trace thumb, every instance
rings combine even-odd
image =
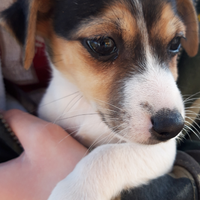
[[[54,156],[56,157],[59,153],[63,154],[66,150],[69,151],[70,146],[73,152],[76,141],[68,135],[68,133],[58,126],[54,124],[47,122],[29,114],[18,110],[10,110],[5,113],[4,116],[5,119],[12,129],[18,138],[25,151],[28,156],[35,157],[37,158],[39,154],[41,158],[42,157],[48,155],[49,157]],[[82,148],[82,146],[79,147]]]

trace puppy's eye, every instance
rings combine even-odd
[[[178,53],[180,49],[181,45],[181,38],[182,37],[178,36],[176,37],[170,42],[169,51],[172,53]]]
[[[98,54],[100,56],[108,56],[113,54],[117,52],[117,47],[113,39],[109,37],[101,37],[99,38],[89,39],[86,41],[89,47],[93,52]]]

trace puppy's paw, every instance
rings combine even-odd
[[[93,188],[89,188],[86,180],[84,184],[76,183],[72,180],[70,181],[67,176],[67,178],[58,183],[57,185],[52,192],[48,200],[110,200],[108,199],[107,199],[102,195],[97,192],[99,191],[94,191]]]

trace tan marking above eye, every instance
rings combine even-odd
[[[74,34],[74,38],[87,38],[92,36],[105,35],[110,36],[108,35],[112,33],[121,34],[125,42],[128,41],[136,35],[137,31],[137,26],[136,21],[131,13],[128,8],[124,4],[120,3],[116,3],[106,8],[102,15],[98,16],[95,18],[93,18],[91,22],[87,24],[83,23],[83,25],[79,27],[78,33]]]
[[[168,2],[163,8],[160,19],[152,28],[151,33],[152,37],[154,37],[158,36],[162,38],[164,42],[168,44],[176,35],[177,34],[181,32],[185,35],[186,29],[184,25],[178,16],[177,17],[173,11],[172,7]]]
[[[124,71],[121,67],[122,63],[118,61],[114,61],[114,63],[106,63],[100,62],[91,56],[87,49],[82,45],[80,41],[75,39],[81,38],[85,38],[92,37],[100,35],[107,35],[111,37],[115,33],[119,34],[119,27],[116,27],[116,22],[120,26],[121,34],[125,42],[130,42],[130,39],[132,39],[136,33],[137,28],[135,20],[130,12],[123,4],[120,3],[106,9],[101,19],[97,18],[90,22],[90,23],[80,27],[78,32],[73,35],[74,40],[69,40],[62,38],[58,37],[55,33],[46,33],[50,42],[50,46],[52,50],[52,60],[58,70],[69,80],[76,85],[84,93],[85,97],[89,100],[93,100],[98,99],[105,102],[109,102],[110,95],[112,91],[113,86],[116,82],[118,76],[123,76]],[[104,107],[108,107],[108,105],[104,105]],[[116,18],[116,13],[117,15],[119,19]]]
[[[89,100],[99,99],[102,101],[107,101],[108,95],[110,92],[110,87],[114,78],[117,69],[114,65],[102,70],[102,66],[99,66],[100,64],[89,57],[88,58],[88,53],[86,49],[81,45],[79,41],[68,41],[62,38],[54,37],[52,41],[52,46],[54,47],[53,52],[52,60],[56,67],[65,77],[79,88],[81,92],[83,92],[85,96]]]

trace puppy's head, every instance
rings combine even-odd
[[[198,26],[194,8],[191,0],[101,0],[97,1],[91,0],[78,0],[74,1],[60,0],[47,0],[43,1],[35,0],[19,0],[1,14],[1,22],[17,39],[25,48],[25,68],[29,66],[34,53],[34,37],[36,32],[44,37],[47,45],[47,49],[52,63],[66,78],[78,87],[88,101],[98,112],[102,120],[111,130],[120,135],[127,141],[149,144],[153,144],[173,138],[180,132],[184,124],[184,108],[182,99],[176,84],[177,74],[176,60],[181,44],[189,56],[194,56],[198,49]]]

